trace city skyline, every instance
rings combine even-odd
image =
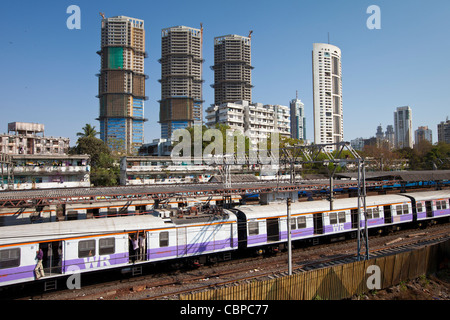
[[[392,124],[392,112],[399,106],[410,105],[414,113],[413,130],[426,125],[437,133],[437,125],[447,117],[450,99],[446,94],[448,82],[445,76],[450,68],[435,58],[435,43],[439,42],[439,52],[446,52],[450,45],[444,36],[450,25],[446,18],[450,4],[444,1],[434,1],[432,7],[421,1],[401,1],[394,4],[387,1],[351,1],[341,4],[330,1],[315,4],[304,1],[284,1],[274,4],[267,1],[231,1],[221,8],[221,15],[215,15],[220,4],[195,0],[196,6],[179,1],[160,3],[137,1],[131,5],[113,1],[90,3],[86,1],[66,2],[50,5],[25,1],[19,4],[9,3],[4,5],[6,14],[0,23],[4,31],[1,36],[0,49],[7,63],[2,70],[4,76],[1,107],[3,115],[0,132],[6,132],[7,123],[16,121],[44,123],[48,135],[69,137],[73,146],[76,142],[76,133],[87,123],[94,125],[99,132],[97,91],[100,60],[96,53],[100,39],[101,11],[108,17],[122,15],[144,20],[146,25],[146,47],[149,57],[146,61],[145,73],[149,75],[146,85],[146,94],[149,98],[145,106],[149,121],[144,124],[145,143],[160,137],[160,126],[157,122],[161,92],[159,83],[161,50],[160,35],[162,29],[178,25],[200,28],[202,22],[204,29],[203,56],[204,60],[203,109],[214,103],[214,72],[208,68],[214,64],[214,38],[226,34],[246,34],[252,29],[252,86],[252,100],[259,103],[288,105],[297,91],[305,106],[307,137],[313,138],[313,103],[311,49],[313,43],[326,43],[330,31],[330,43],[342,49],[343,81],[344,140],[349,141],[358,137],[370,137],[379,123]],[[65,11],[73,3],[81,8],[81,30],[69,30],[65,24],[70,15]],[[381,30],[370,30],[365,24],[370,15],[365,11],[373,3],[381,8]],[[238,5],[244,9],[238,12],[232,9]],[[248,11],[252,12],[251,18],[245,18]],[[229,22],[229,16],[233,16],[233,24]],[[168,10],[173,14],[161,15]]]

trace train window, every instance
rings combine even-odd
[[[302,216],[300,217],[298,217],[297,220],[298,225],[298,229],[306,228],[306,217]]]
[[[339,223],[345,223],[346,221],[346,219],[345,212],[340,212],[338,213]]]
[[[259,233],[259,223],[256,221],[250,221],[248,224],[248,231],[249,235],[258,235]]]
[[[0,252],[0,269],[10,268],[14,267],[18,267],[20,264],[20,248],[16,248],[12,249],[8,249],[2,250]]]
[[[159,237],[160,247],[167,247],[169,244],[169,232],[167,231],[159,233]]]
[[[289,219],[291,220],[291,230],[296,229],[296,219],[294,218]]]
[[[403,206],[401,205],[397,205],[396,207],[396,211],[397,215],[401,215],[403,212]]]
[[[423,212],[423,206],[421,202],[418,202],[416,205],[417,212]]]
[[[376,208],[373,208],[373,218],[379,218],[380,216],[379,212],[379,208],[378,207],[374,207]]]
[[[436,204],[437,210],[441,210],[446,209],[447,205],[446,207],[446,201],[444,200],[442,201],[436,201]]]
[[[368,208],[367,211],[367,218],[370,219],[379,218],[380,214],[379,216],[379,211],[378,207],[373,207],[375,208]]]
[[[409,213],[409,209],[407,204],[404,204],[403,207],[403,214],[408,214]]]
[[[83,241],[80,241],[78,245],[78,257],[81,258],[92,256],[94,256],[96,255],[95,248],[95,240],[87,240]]]
[[[336,224],[338,223],[337,218],[337,213],[333,212],[331,213],[330,214],[330,224]]]
[[[105,238],[99,240],[99,254],[102,255],[106,255],[115,253],[115,238]]]

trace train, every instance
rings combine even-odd
[[[276,252],[287,245],[287,206],[285,202],[262,205],[238,205],[228,209],[212,206],[208,208],[185,210],[182,216],[174,209],[156,208],[135,216],[127,216],[23,225],[17,225],[0,227],[0,288],[69,276],[76,272],[80,274],[111,269],[123,269],[151,264],[172,263],[176,265],[197,264],[232,259],[235,254],[258,254]],[[360,227],[367,225],[369,231],[394,230],[410,224],[425,226],[436,221],[448,221],[450,217],[450,190],[440,190],[397,194],[366,196],[366,213],[360,212]],[[358,210],[357,198],[334,199],[332,211],[328,200],[305,201],[293,202],[290,206],[290,216],[291,238],[293,243],[319,243],[325,240],[354,237],[358,229]],[[35,271],[38,251],[42,251],[43,277]]]

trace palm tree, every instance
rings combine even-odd
[[[95,130],[95,126],[91,126],[90,124],[86,124],[85,127],[82,128],[83,132],[78,132],[76,135],[83,138],[88,137],[92,137],[94,138],[100,133]]]

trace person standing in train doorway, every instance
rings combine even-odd
[[[144,261],[146,260],[145,253],[145,232],[140,232],[139,235],[139,260]]]
[[[129,238],[131,242],[131,249],[132,247],[131,256],[131,262],[135,263],[138,258],[139,252],[139,247],[138,236],[137,234],[135,235],[129,236]]]
[[[43,262],[42,264],[43,258],[43,254],[44,256],[42,249],[40,249],[36,251],[36,258],[38,261],[36,266],[34,270],[37,279],[41,279],[40,278],[45,276],[43,266]]]

